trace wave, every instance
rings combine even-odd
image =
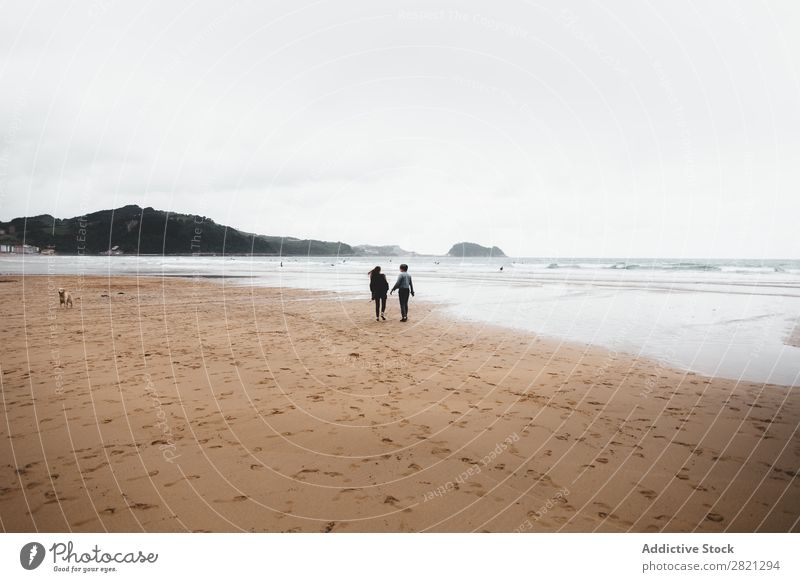
[[[593,269],[608,268],[610,265],[587,263],[564,263],[552,262],[545,267],[548,269]]]
[[[563,263],[554,262],[547,264],[546,269],[600,269],[623,270],[659,270],[674,271],[678,270],[695,271],[720,271],[725,270],[721,266],[699,263],[632,263],[620,262],[609,264]]]
[[[618,263],[606,268],[628,270],[636,270],[640,269],[645,270],[687,271],[722,271],[721,266],[701,263],[652,263],[648,264],[632,263]]]
[[[773,266],[753,267],[731,266],[724,266],[720,269],[725,273],[744,274],[762,274],[783,273],[787,273],[787,270],[779,266],[771,267]],[[792,272],[791,268],[788,272]]]

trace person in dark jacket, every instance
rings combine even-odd
[[[395,290],[399,290],[399,298],[401,310],[401,321],[407,322],[409,294],[414,297],[414,290],[411,276],[408,272],[408,266],[405,264],[400,264],[400,273],[391,293]]]
[[[372,296],[372,300],[375,301],[375,309],[376,321],[386,320],[384,313],[386,308],[387,296],[389,289],[389,285],[385,275],[381,273],[381,267],[377,266],[369,272],[370,280],[370,289]]]

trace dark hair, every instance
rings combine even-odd
[[[381,268],[380,266],[376,266],[376,267],[367,273],[371,277],[375,277],[381,274]]]
[[[400,267],[399,267],[401,271],[407,271],[408,269],[408,265],[404,263],[402,265],[401,263]]]

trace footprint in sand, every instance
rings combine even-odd
[[[244,495],[238,495],[231,499],[214,499],[212,503],[235,503],[245,501],[249,499],[249,497]]]
[[[308,474],[319,473],[319,469],[303,469],[291,476],[296,479],[300,479],[302,475]]]
[[[82,474],[86,475],[94,472],[109,464],[108,462],[104,461],[103,462],[96,466],[92,468],[83,470]]]
[[[137,502],[137,503],[128,504],[129,509],[141,510],[145,510],[152,509],[157,507],[157,505],[148,504],[148,503]]]
[[[184,477],[173,482],[165,484],[164,487],[171,487],[185,480],[187,481],[200,479],[200,475],[188,475]]]

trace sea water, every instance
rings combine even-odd
[[[57,274],[219,277],[226,284],[242,284],[332,291],[341,300],[365,300],[369,298],[367,271],[380,264],[392,285],[400,263],[408,262],[418,300],[433,300],[446,314],[476,322],[504,326],[545,337],[600,346],[616,352],[647,356],[665,364],[707,375],[790,386],[800,386],[800,353],[795,328],[800,322],[800,261],[750,260],[480,258],[424,257],[315,257],[73,256],[6,255],[0,258],[0,272],[7,274]],[[372,318],[372,307],[364,306],[365,318]]]

